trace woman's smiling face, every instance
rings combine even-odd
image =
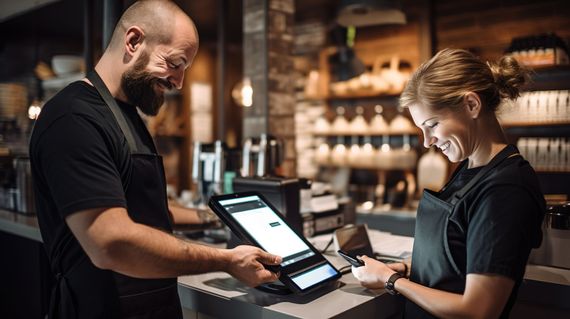
[[[448,158],[452,162],[458,162],[464,160],[472,154],[475,144],[476,133],[473,119],[467,110],[467,106],[458,107],[458,109],[454,110],[447,109],[435,110],[420,104],[416,104],[408,108],[415,125],[421,129],[424,136],[424,146],[427,148],[434,146],[438,147]]]

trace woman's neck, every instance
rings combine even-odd
[[[495,115],[491,113],[491,115],[479,119],[481,124],[478,128],[479,133],[477,146],[469,157],[468,168],[473,168],[486,165],[507,145],[507,140],[501,127]]]

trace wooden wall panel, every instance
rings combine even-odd
[[[509,46],[512,38],[550,32],[554,32],[566,41],[570,40],[570,1],[537,0],[517,1],[495,1],[487,0],[469,1],[435,0],[435,13],[437,46],[438,50],[448,47],[471,49],[485,59],[494,60],[500,57]]]

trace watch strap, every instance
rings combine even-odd
[[[404,276],[399,273],[395,272],[397,273],[392,274],[386,282],[385,284],[385,288],[387,291],[389,293],[393,295],[399,295],[399,291],[398,293],[395,288],[395,283],[398,279],[402,278],[406,278]]]

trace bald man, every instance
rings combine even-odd
[[[135,108],[149,115],[156,115],[162,104],[165,90],[182,87],[185,69],[190,66],[198,48],[198,35],[192,20],[171,1],[140,1],[128,8],[118,23],[109,46],[92,72],[86,79],[71,84],[46,103],[36,124],[30,142],[30,153],[40,229],[57,282],[52,291],[49,318],[181,318],[181,309],[177,291],[176,276],[214,271],[225,271],[250,286],[276,280],[279,275],[265,269],[263,264],[278,265],[282,259],[251,246],[240,246],[231,250],[211,248],[182,241],[171,235],[172,223],[181,220],[199,221],[195,212],[168,206],[163,167],[150,135]]]

